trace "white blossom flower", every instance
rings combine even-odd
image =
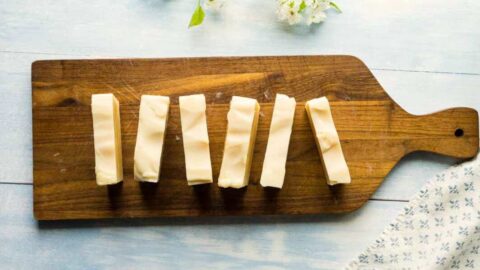
[[[322,22],[327,18],[325,11],[331,8],[335,9],[338,13],[342,12],[338,6],[333,2],[329,0],[277,0],[278,6],[276,12],[277,16],[280,21],[284,21],[291,25],[302,23],[309,25]],[[197,26],[202,24],[205,14],[203,8],[209,9],[217,13],[225,4],[226,0],[197,0],[197,4],[190,20],[189,27]]]
[[[300,5],[301,5],[303,1],[301,0],[278,0],[279,6],[277,10],[277,15],[279,20],[282,21],[286,21],[291,25],[299,23],[302,19],[303,18],[299,11],[300,11]]]
[[[305,0],[306,7],[307,6],[311,8],[314,9],[319,5],[319,2],[318,4],[319,0]]]
[[[279,21],[287,21],[290,25],[299,23],[303,21],[308,25],[310,25],[313,23],[319,23],[324,21],[327,16],[325,11],[333,7],[340,12],[338,8],[334,3],[329,0],[278,0],[278,5],[277,14]]]
[[[313,23],[318,23],[322,22],[327,18],[326,14],[320,5],[319,6],[311,11],[306,20],[306,23],[307,25],[311,25]]]
[[[317,6],[315,6],[315,8],[319,7],[323,10],[326,10],[330,8],[330,2],[332,1],[326,0],[317,0],[316,3],[317,1]]]
[[[212,10],[217,11],[219,11],[225,3],[225,0],[205,0],[205,7]]]

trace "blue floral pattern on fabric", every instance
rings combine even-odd
[[[422,188],[418,194],[412,199],[393,223],[389,225],[375,243],[348,265],[347,269],[351,270],[356,269],[480,269],[480,191],[480,159],[478,155],[474,160],[452,167],[446,171],[437,175]]]

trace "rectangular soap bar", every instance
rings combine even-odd
[[[139,112],[139,121],[134,156],[134,178],[139,181],[150,182],[158,182],[160,172],[163,148],[166,130],[169,108],[170,101],[169,97],[149,95],[142,95]]]
[[[258,120],[258,116],[260,107],[258,103],[255,99],[233,96],[230,105],[230,109],[227,116],[228,124],[223,156],[218,183],[219,186],[225,188],[241,188],[248,185],[251,164]]]
[[[183,96],[179,97],[182,133],[185,157],[186,171],[188,185],[195,185],[199,184],[212,183],[213,180],[209,144],[209,140],[206,116],[206,104],[205,97],[202,93],[197,95]]]
[[[341,146],[339,137],[334,124],[328,100],[325,96],[320,98],[312,99],[306,103],[306,110],[308,115],[319,153],[321,158],[325,173],[328,185],[343,184],[347,184],[351,182],[351,179],[349,171]]]
[[[93,122],[95,157],[95,165],[96,181],[98,185],[106,185],[115,184],[123,180],[122,153],[119,103],[113,94],[94,94],[92,97],[92,103],[91,103]]]
[[[296,103],[295,98],[291,98],[285,95],[277,94],[275,100],[269,134],[260,182],[263,187],[269,187],[282,188],[285,176],[285,167],[287,159],[289,144],[294,118]]]

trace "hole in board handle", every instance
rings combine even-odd
[[[454,133],[456,137],[461,137],[465,134],[464,133],[463,129],[459,128],[457,128]]]

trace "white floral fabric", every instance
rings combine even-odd
[[[346,269],[465,269],[480,269],[480,159],[477,154],[476,159],[452,167],[430,180],[408,204],[396,219],[382,234],[375,243],[348,265]]]

